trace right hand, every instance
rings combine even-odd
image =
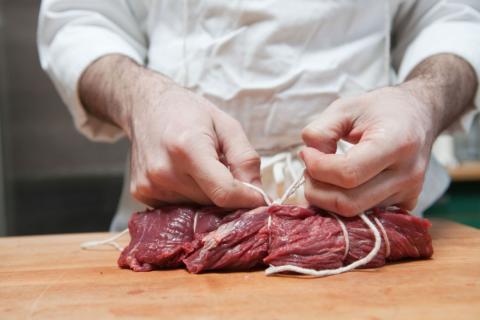
[[[137,82],[132,91],[128,104],[125,130],[131,141],[131,179],[130,190],[133,196],[140,201],[153,207],[157,207],[166,203],[197,203],[205,205],[213,204],[217,206],[233,208],[242,207],[253,207],[264,205],[262,197],[256,192],[242,184],[241,181],[260,185],[260,158],[250,144],[239,122],[219,109],[207,100],[177,85],[159,74],[151,72],[145,78]]]

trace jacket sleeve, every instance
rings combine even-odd
[[[423,60],[433,55],[441,53],[449,53],[459,56],[471,64],[480,82],[480,1],[476,0],[440,0],[422,0],[416,1],[408,0],[402,2],[397,9],[393,25],[393,32],[392,54],[393,64],[398,73],[398,81],[404,81],[410,72]],[[474,103],[468,111],[455,123],[448,129],[449,132],[461,129],[468,131],[475,115],[480,105],[480,91],[477,87]]]
[[[98,141],[115,141],[123,135],[122,131],[117,127],[102,121],[87,113],[81,103],[77,90],[79,78],[88,65],[102,56],[113,53],[126,55],[140,64],[144,63],[146,53],[147,41],[138,18],[137,12],[127,0],[84,0],[80,1],[72,0],[44,0],[41,5],[37,35],[37,42],[41,65],[50,77],[64,102],[68,107],[73,117],[76,128],[89,138]]]

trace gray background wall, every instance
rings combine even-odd
[[[7,228],[9,234],[18,234],[91,230],[105,227],[107,216],[114,210],[119,190],[127,146],[126,140],[113,144],[102,144],[90,142],[75,130],[68,111],[59,98],[52,84],[40,67],[36,47],[36,30],[39,5],[40,1],[16,0],[4,0],[0,3],[3,19],[1,26],[0,51],[4,53],[4,61],[0,65],[0,72],[5,82],[5,87],[2,93],[1,118],[3,148],[4,178],[7,202]],[[86,216],[85,226],[81,224],[82,214]],[[95,216],[102,222],[96,224]]]
[[[5,200],[5,195],[3,167],[3,134],[2,136],[3,129],[3,125],[2,121],[3,117],[3,108],[6,104],[6,78],[4,72],[0,72],[0,236],[7,234],[7,226]],[[0,71],[5,70],[5,53],[4,46],[1,45],[4,43],[3,36],[3,28],[4,24],[3,13],[3,2],[0,1]]]

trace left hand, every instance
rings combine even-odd
[[[318,119],[310,124],[303,130],[302,137],[307,146],[299,153],[306,166],[305,196],[309,203],[344,216],[353,216],[375,206],[384,206],[395,205],[411,211],[415,206],[423,185],[424,177],[430,157],[431,149],[436,134],[434,109],[429,104],[427,99],[422,99],[413,91],[410,83],[396,87],[386,87],[372,91],[357,97],[339,99],[331,104]],[[336,142],[342,139],[355,145],[345,154],[336,155]]]

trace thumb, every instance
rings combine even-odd
[[[302,132],[302,138],[306,145],[316,149],[324,153],[331,154],[335,153],[337,148],[337,142],[342,138],[347,137],[352,128],[353,122],[350,112],[345,112],[345,110],[342,106],[343,102],[334,102],[314,121],[305,127]]]
[[[243,129],[238,121],[223,113],[219,113],[214,118],[214,124],[221,151],[225,157],[224,160],[232,173],[233,177],[241,181],[261,185],[260,172],[260,158],[258,154],[251,145],[246,136]]]

